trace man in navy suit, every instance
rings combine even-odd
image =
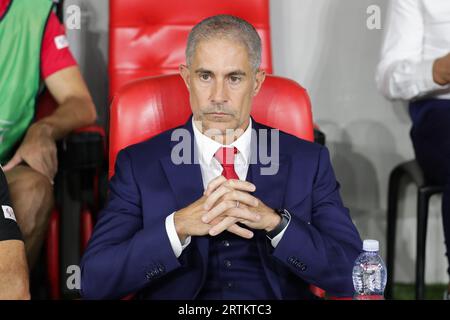
[[[194,27],[189,36],[186,52],[187,65],[180,66],[180,72],[190,93],[190,102],[193,115],[184,126],[167,131],[149,140],[126,148],[119,153],[116,161],[115,174],[110,183],[109,202],[101,214],[82,261],[81,293],[85,299],[120,298],[132,292],[145,299],[310,299],[309,284],[317,286],[336,296],[353,296],[351,272],[354,260],[361,251],[361,239],[342,201],[326,148],[259,124],[250,117],[252,100],[261,87],[266,74],[259,69],[261,57],[261,41],[253,26],[238,17],[221,15],[206,19]],[[270,162],[268,167],[260,157],[270,154]],[[188,137],[183,145],[173,137]],[[265,140],[263,132],[269,133],[270,138]]]

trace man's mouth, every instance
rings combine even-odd
[[[207,113],[207,115],[216,116],[227,116],[231,114],[220,112],[213,112],[211,113]]]

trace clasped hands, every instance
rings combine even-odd
[[[216,236],[226,230],[239,236],[248,239],[252,238],[254,234],[252,231],[239,225],[239,223],[251,229],[264,230],[268,232],[272,230],[280,223],[281,219],[279,215],[272,209],[265,205],[261,200],[250,194],[256,190],[255,185],[247,181],[235,180],[227,180],[224,176],[219,176],[210,182],[202,197],[190,205],[178,211],[174,215],[175,228],[179,237],[183,243],[188,236],[201,236],[205,235]]]

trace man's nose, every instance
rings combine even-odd
[[[211,102],[218,103],[223,103],[228,101],[228,96],[225,81],[220,80],[222,81],[217,81],[213,87],[211,95]]]

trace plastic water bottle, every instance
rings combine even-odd
[[[357,300],[379,300],[384,299],[384,293],[387,277],[387,273],[385,265],[379,254],[379,242],[376,240],[364,240],[363,245],[363,251],[355,261],[352,275],[355,292],[354,298]]]

